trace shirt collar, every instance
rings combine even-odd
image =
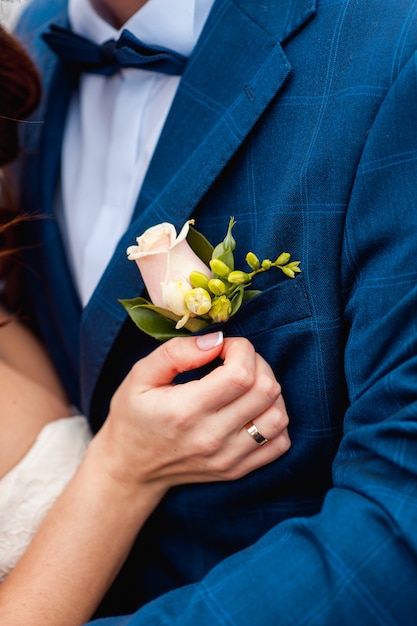
[[[75,32],[97,43],[102,43],[112,38],[117,39],[122,29],[127,29],[147,44],[158,45],[173,49],[185,56],[189,56],[202,30],[208,15],[215,0],[154,0],[150,0],[129,19],[119,31],[98,15],[89,0],[69,0],[68,10],[71,26]]]

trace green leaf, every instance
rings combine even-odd
[[[210,261],[212,257],[213,250],[213,246],[209,242],[202,234],[190,225],[189,231],[187,237],[187,241],[192,249],[201,260],[208,266]]]
[[[176,323],[180,318],[168,311],[156,307],[143,298],[135,298],[133,299],[119,300],[126,310],[132,320],[140,330],[160,341],[164,341],[177,336],[189,336],[191,331],[184,329],[177,330],[175,327]],[[161,311],[165,312],[162,315]],[[166,314],[165,313],[169,314],[169,318]]]
[[[181,318],[170,311],[156,306],[143,298],[139,297],[132,299],[119,300],[126,310],[132,320],[140,330],[160,341],[165,341],[171,338],[179,336],[190,336],[191,333],[198,332],[212,323],[200,317],[190,318],[182,329],[175,329],[176,324]]]
[[[254,297],[262,293],[261,290],[253,290],[245,289],[243,295],[243,299],[242,304],[247,302]]]
[[[259,290],[253,290],[245,289],[244,285],[240,285],[233,291],[233,295],[231,297],[232,308],[231,317],[238,311],[242,304],[247,302],[254,297],[262,292]]]
[[[221,254],[216,257],[214,257],[221,261],[227,266],[230,268],[230,272],[234,270],[234,256],[232,251],[228,250],[226,250]],[[216,254],[215,250],[212,255]]]
[[[234,315],[237,312],[241,305],[243,300],[244,288],[243,286],[239,286],[239,287],[235,292],[232,298],[231,297],[232,310],[230,316],[230,317]]]

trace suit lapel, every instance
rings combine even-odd
[[[240,4],[226,0],[220,0],[215,5],[196,48],[189,61],[143,185],[135,213],[136,218],[143,221],[148,211],[153,221],[171,221],[179,223],[185,220],[189,214],[242,143],[262,113],[284,82],[291,69],[279,43],[281,23],[277,23],[268,33],[248,12],[249,8],[257,12],[257,3],[241,0]],[[230,54],[235,49],[243,51],[238,55]]]
[[[58,61],[44,44],[31,45],[35,63],[42,68],[43,99],[34,117],[42,122],[23,129],[28,131],[24,142],[27,161],[33,161],[28,170],[34,173],[34,179],[27,191],[40,200],[40,204],[35,206],[30,199],[26,203],[27,207],[48,217],[54,215],[56,187],[50,181],[58,181],[62,143],[66,114],[73,86],[73,77],[61,70],[57,72]],[[55,275],[63,277],[59,288],[68,291],[68,303],[73,299],[79,317],[80,305],[72,284],[71,275],[67,261],[57,220],[48,219],[40,221],[39,226],[43,233],[42,241],[48,241],[48,247],[43,249],[45,254],[54,259]],[[68,25],[66,14],[63,6],[58,14],[55,5],[55,13],[45,16],[45,21],[32,36],[38,38],[46,29],[49,22],[64,26]],[[40,191],[33,193],[35,187]]]
[[[107,354],[127,316],[116,299],[138,295],[143,287],[135,265],[126,261],[125,249],[147,228],[159,222],[168,221],[180,226],[190,216],[202,197],[238,149],[285,81],[290,72],[290,66],[279,44],[314,13],[314,0],[272,0],[260,3],[256,0],[217,0],[197,45],[188,63],[145,179],[136,207],[131,227],[121,241],[93,297],[84,313],[81,342],[84,409],[88,409],[92,392]],[[100,328],[100,334],[105,333],[106,343],[94,344],[94,328]],[[232,50],[242,51],[237,56]]]

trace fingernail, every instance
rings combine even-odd
[[[206,351],[214,348],[220,345],[223,341],[223,334],[222,330],[217,332],[203,335],[197,337],[196,342],[199,349]]]

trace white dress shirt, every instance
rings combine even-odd
[[[125,69],[110,77],[88,74],[81,75],[80,88],[73,96],[69,109],[62,152],[61,193],[61,209],[60,220],[74,277],[83,306],[87,304],[121,236],[128,227],[140,188],[179,83],[180,78],[140,69]],[[201,32],[214,0],[150,0],[126,22],[119,32],[98,15],[88,0],[69,0],[69,19],[74,31],[98,43],[118,37],[124,27],[148,44],[156,44],[175,50],[185,56],[189,56]]]

